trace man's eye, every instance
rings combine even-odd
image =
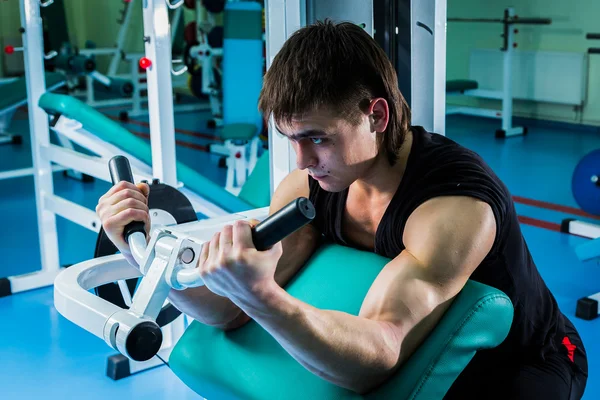
[[[311,138],[310,140],[315,144],[322,144],[324,141],[324,139],[322,138]]]

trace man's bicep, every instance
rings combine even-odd
[[[490,208],[487,204],[468,198],[453,198],[447,197],[429,201],[417,209],[411,216],[405,227],[403,238],[405,250],[385,266],[375,280],[366,297],[360,312],[361,316],[387,324],[394,332],[401,350],[399,361],[403,360],[410,355],[435,326],[448,308],[454,298],[464,286],[472,273],[483,260],[491,249],[495,236],[495,220]]]
[[[496,221],[491,207],[486,203],[471,197],[448,196],[431,199],[416,209],[408,219],[403,235],[403,242],[407,250],[418,260],[429,269],[430,273],[441,282],[446,280],[451,281],[457,276],[468,277],[478,267],[488,254],[493,246],[496,235]]]
[[[366,296],[358,316],[382,323],[387,328],[391,338],[397,342],[395,347],[399,349],[398,362],[403,362],[419,345],[439,321],[451,302],[455,294],[446,287],[433,279],[426,267],[406,250],[385,266],[377,277]]]

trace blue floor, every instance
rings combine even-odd
[[[0,376],[2,399],[41,398],[54,399],[74,398],[105,399],[114,395],[123,398],[182,399],[200,398],[190,390],[166,367],[156,368],[119,381],[113,381],[105,376],[106,358],[115,353],[100,340],[77,327],[58,314],[53,305],[52,288],[45,288],[0,299],[0,313],[4,322],[0,331]],[[480,153],[516,196],[576,208],[570,189],[571,173],[577,162],[585,153],[600,146],[600,132],[584,131],[541,124],[530,125],[528,136],[502,140],[494,139],[494,133],[499,121],[457,116],[450,116],[447,121],[447,136]],[[575,304],[578,298],[600,291],[600,267],[594,262],[582,263],[576,257],[572,248],[586,240],[539,227],[535,224],[523,223],[522,229],[537,265],[564,312],[569,316],[583,336],[588,353],[590,373],[585,399],[600,399],[600,343],[596,340],[600,331],[600,321],[584,321],[574,317]],[[32,177],[0,181],[0,206],[4,213],[5,227],[0,235],[0,249],[4,260],[0,265],[0,276],[36,271],[40,266]],[[217,158],[184,144],[206,145],[209,141],[189,134],[189,130],[212,134],[206,127],[206,115],[181,114],[175,120],[178,129],[177,139],[185,143],[177,147],[178,159],[196,168],[215,182],[223,183],[225,170],[217,168]],[[75,263],[93,257],[96,234],[60,218],[58,224],[61,264]],[[105,182],[81,183],[55,173],[55,189],[57,193],[90,208],[94,207],[99,196],[109,188]],[[30,165],[28,133],[22,146],[0,146],[0,171]],[[559,211],[518,202],[516,206],[520,215],[538,221],[560,224],[563,218],[574,216],[567,210]],[[18,112],[12,127],[12,131],[27,132],[26,112]],[[148,134],[148,127],[138,124],[126,124],[127,129],[143,134]]]

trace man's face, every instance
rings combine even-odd
[[[322,189],[331,192],[338,192],[347,188],[357,179],[363,176],[373,164],[378,153],[377,142],[377,130],[369,113],[361,114],[359,124],[353,124],[327,111],[320,111],[293,120],[291,124],[278,125],[279,131],[289,139],[295,151],[297,158],[297,167],[302,170],[306,169],[310,175],[318,181]]]

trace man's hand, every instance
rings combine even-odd
[[[136,221],[140,221],[144,222],[147,236],[150,228],[150,219],[148,205],[149,186],[145,183],[140,183],[136,185],[122,181],[111,187],[110,190],[101,197],[96,208],[96,212],[101,221],[104,230],[108,238],[113,242],[120,252],[126,255],[130,254],[129,244],[124,242],[123,235],[124,227],[131,222]]]
[[[214,235],[211,241],[204,243],[198,265],[202,277],[207,288],[216,294],[230,299],[234,302],[252,303],[258,301],[263,293],[277,284],[274,277],[276,268],[282,253],[281,241],[266,251],[257,251],[252,241],[251,229],[257,221],[237,221],[232,225],[228,225]]]

